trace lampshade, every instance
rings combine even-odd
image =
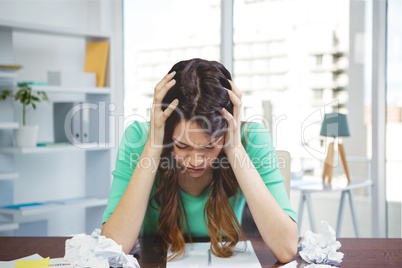
[[[346,137],[350,136],[350,134],[347,121],[347,116],[346,114],[334,113],[327,113],[329,114],[325,114],[320,133],[321,136],[334,137]]]

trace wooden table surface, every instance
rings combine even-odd
[[[383,267],[387,268],[394,267],[402,268],[402,239],[363,238],[339,238],[341,245],[340,252],[345,253],[341,267]],[[7,261],[16,259],[37,253],[44,257],[50,256],[52,258],[63,257],[65,249],[65,241],[68,237],[0,237],[0,261]],[[166,267],[163,259],[163,255],[156,254],[153,249],[156,247],[152,240],[146,239],[140,240],[139,262],[142,268],[161,268]],[[281,266],[264,243],[261,238],[250,238],[257,256],[261,264],[264,268]],[[302,267],[307,264],[297,255],[295,258],[300,266],[297,267]]]

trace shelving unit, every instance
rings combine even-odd
[[[10,231],[18,229],[19,225],[18,223],[8,222],[6,222],[0,221],[0,232]]]
[[[0,122],[0,129],[16,129],[18,128],[19,124],[15,122]]]
[[[100,199],[102,198],[83,198],[78,201],[74,201],[63,203],[63,200],[50,201],[45,204],[23,209],[12,209],[0,208],[0,214],[16,217],[20,217],[38,215],[46,213],[56,212],[62,209],[77,208],[88,208],[102,206],[104,206],[108,203],[106,198]]]
[[[25,147],[14,147],[0,148],[0,153],[11,154],[38,154],[47,153],[68,152],[91,151],[105,150],[109,150],[110,149],[105,146],[107,145],[101,145],[95,144],[85,143],[79,147],[72,145],[53,145],[41,147],[31,147],[33,148]]]
[[[111,88],[107,87],[100,88],[94,87],[69,87],[49,86],[32,86],[32,90],[35,91],[45,91],[48,93],[58,93],[63,94],[61,93],[69,94],[73,93],[94,94],[109,95],[111,92]]]
[[[19,224],[10,220],[6,220],[6,217],[0,215],[0,234],[4,233],[5,232],[11,232],[19,228]],[[11,172],[8,170],[6,171],[0,170],[0,187],[2,187],[2,184],[6,185],[6,184],[10,185],[10,181],[11,182],[19,177],[19,173],[15,172]],[[3,135],[7,135],[7,133],[6,133],[18,128],[18,123],[14,122],[0,122],[0,138],[2,134]],[[6,78],[3,75],[2,77],[0,72],[0,79]],[[0,158],[0,165],[1,163],[1,159],[3,158]],[[0,196],[0,200],[1,198],[3,196]],[[7,186],[3,186],[4,188]]]
[[[14,64],[15,59],[19,58],[18,64],[22,65],[26,75],[31,70],[41,69],[44,75],[55,66],[47,67],[50,61],[38,64],[30,58],[31,54],[47,56],[47,53],[59,53],[60,70],[72,67],[81,72],[86,42],[109,41],[109,54],[105,87],[59,86],[32,86],[33,91],[45,91],[50,97],[50,104],[36,110],[30,118],[38,124],[41,136],[39,141],[50,144],[42,147],[23,148],[15,147],[12,141],[13,130],[19,127],[20,108],[10,100],[0,106],[0,187],[0,235],[49,235],[48,229],[53,229],[52,235],[69,235],[73,233],[91,232],[101,226],[101,216],[105,207],[110,186],[112,165],[110,144],[114,139],[113,125],[109,121],[114,112],[107,108],[113,101],[114,84],[113,79],[113,43],[112,36],[106,33],[37,25],[0,20],[0,64]],[[96,108],[89,110],[89,142],[73,145],[61,145],[53,144],[53,125],[52,118],[56,115],[51,102],[71,102],[73,101],[90,104]],[[16,88],[16,81],[34,79],[21,76],[19,72],[0,71],[0,88]],[[22,36],[35,39],[38,45],[42,37],[45,43],[54,38],[56,51],[47,51],[32,44],[28,51],[18,43]],[[57,46],[58,39],[67,40],[71,39],[71,50],[64,54]],[[5,206],[37,202],[46,204],[36,207],[6,209]],[[68,62],[68,66],[63,66],[64,62]]]
[[[0,79],[9,78],[17,78],[17,74],[15,72],[11,72],[1,71],[0,69]]]
[[[3,180],[13,180],[18,178],[19,176],[19,174],[15,172],[3,172],[5,173],[0,173],[0,181]]]
[[[80,29],[69,29],[63,28],[44,25],[38,25],[12,21],[0,20],[0,24],[2,27],[11,29],[14,31],[29,33],[34,34],[40,34],[60,36],[73,37],[92,39],[111,39],[111,35],[107,33],[103,33],[87,31],[84,31]]]

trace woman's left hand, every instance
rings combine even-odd
[[[241,119],[242,103],[241,101],[242,95],[241,91],[237,88],[233,82],[229,80],[230,85],[232,90],[227,89],[229,96],[230,100],[233,105],[233,115],[231,114],[224,108],[221,111],[222,116],[227,120],[228,124],[228,129],[225,135],[224,151],[226,155],[227,155],[242,147],[241,140]]]

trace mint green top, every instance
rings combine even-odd
[[[265,184],[275,199],[287,214],[296,222],[297,218],[296,214],[291,208],[290,203],[283,182],[283,178],[278,167],[278,162],[269,132],[261,124],[255,123],[247,123],[242,126],[242,143],[246,151],[262,178]],[[148,138],[149,123],[133,122],[126,130],[121,142],[118,153],[116,163],[116,169],[112,172],[114,179],[111,188],[107,206],[103,215],[103,222],[106,222],[116,207],[128,184]],[[207,188],[200,196],[193,196],[181,190],[180,192],[192,237],[207,237],[208,233],[204,218],[204,208],[210,193],[211,189]],[[154,200],[150,199],[142,227],[141,234],[146,235],[156,234],[158,227],[158,223],[159,211],[152,207],[157,207]],[[241,222],[243,209],[246,201],[240,187],[238,193],[229,200],[237,217],[239,222]],[[151,198],[155,191],[155,183],[151,193]],[[158,168],[151,164],[150,168]],[[143,165],[150,165],[144,162]]]

